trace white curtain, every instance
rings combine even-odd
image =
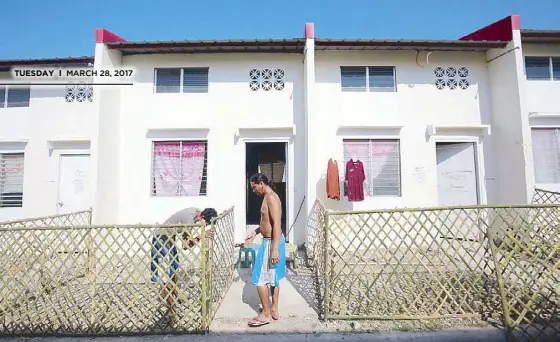
[[[396,151],[396,145],[394,141],[373,141],[344,141],[344,152],[345,158],[349,158],[345,162],[351,159],[355,161],[359,160],[363,163],[365,176],[364,187],[365,193],[372,197],[374,193],[374,181],[380,174],[387,163],[390,156]]]
[[[371,158],[369,167],[370,169],[370,175],[374,180],[379,175],[385,166],[388,160],[392,153],[394,153],[396,147],[394,142],[385,142],[380,141],[372,143],[371,148]]]
[[[205,149],[206,144],[203,142],[182,142],[182,181],[181,183],[182,193],[187,196],[198,196],[200,193],[203,176],[205,157]]]
[[[560,183],[559,137],[559,129],[532,129],[532,146],[536,183]]]

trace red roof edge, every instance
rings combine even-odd
[[[121,42],[125,42],[127,41],[123,38],[117,35],[106,29],[101,28],[97,28],[95,31],[95,39],[96,43],[108,43]]]
[[[462,37],[458,40],[477,41],[509,41],[513,40],[513,30],[520,30],[520,15],[511,15],[478,30]]]

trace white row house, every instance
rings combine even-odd
[[[93,208],[95,224],[159,223],[176,211],[188,206],[213,207],[219,211],[235,205],[236,237],[241,240],[247,225],[258,224],[261,203],[248,184],[248,176],[259,171],[269,176],[284,203],[283,227],[290,241],[304,243],[308,216],[317,197],[330,209],[337,210],[530,202],[535,186],[560,191],[560,95],[560,31],[520,30],[520,16],[510,16],[457,40],[316,39],[313,24],[306,24],[304,38],[254,40],[130,42],[102,28],[96,31],[95,57],[0,61],[0,76],[15,66],[76,65],[100,69],[134,70],[132,85],[94,85],[107,79],[94,76],[93,85],[19,88],[0,86],[0,199],[0,221]],[[338,161],[340,200],[328,199],[326,185],[328,160]],[[360,161],[364,178],[345,187],[344,179]]]

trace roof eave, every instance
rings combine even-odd
[[[109,48],[121,51],[123,55],[146,54],[176,54],[215,53],[233,53],[231,52],[244,53],[302,53],[305,45],[305,39],[293,39],[291,40],[272,40],[238,41],[197,41],[175,42],[123,42],[106,44]]]
[[[529,29],[531,30],[521,30],[521,38],[522,42],[527,43],[552,44],[560,44],[560,30],[535,30]]]
[[[63,57],[51,58],[29,59],[20,59],[0,60],[0,67],[3,68],[18,66],[44,66],[67,65],[86,65],[94,62],[94,56],[84,56],[82,57]]]
[[[316,40],[315,45],[317,50],[404,50],[440,51],[467,51],[482,52],[494,48],[502,48],[506,46],[508,42],[472,41],[401,41],[397,40],[393,41],[385,40],[352,40]]]

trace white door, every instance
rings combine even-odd
[[[479,203],[477,175],[476,158],[474,143],[438,143],[436,146],[437,166],[438,188],[438,201],[440,206],[452,206],[475,205]],[[449,234],[449,238],[457,238],[476,239],[479,230],[474,227],[478,224],[474,210],[469,210],[464,212],[455,211],[451,213],[444,213],[445,217],[443,231],[447,230]]]
[[[58,213],[65,213],[86,210],[90,208],[92,203],[90,183],[90,155],[83,154],[81,155],[61,155],[60,159],[59,172],[58,197],[57,209]]]

